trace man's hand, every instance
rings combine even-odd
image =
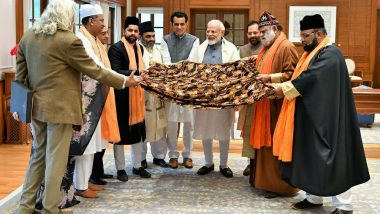
[[[275,94],[275,98],[278,99],[284,98],[284,94],[282,90],[282,87],[278,87],[274,89],[273,90]]]
[[[135,75],[135,71],[133,71],[130,76],[126,76],[125,87],[138,87],[139,84],[142,79],[140,76],[135,76],[134,73]]]
[[[19,117],[17,112],[13,112],[12,117],[13,115],[13,117],[16,121],[20,121]]]
[[[256,79],[261,80],[265,83],[270,82],[271,78],[269,74],[258,74],[258,77],[257,75]]]
[[[149,71],[145,69],[143,70],[139,70],[139,76],[142,76],[143,74],[148,72]]]

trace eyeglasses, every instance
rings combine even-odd
[[[309,33],[304,33],[300,34],[300,37],[303,39],[305,39],[309,37],[310,35],[315,33],[315,31],[313,31]]]

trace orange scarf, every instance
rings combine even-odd
[[[251,124],[250,140],[250,144],[253,148],[258,149],[262,147],[268,147],[272,146],[272,142],[270,120],[270,103],[269,99],[264,99],[254,104],[253,115]],[[278,49],[281,43],[286,40],[285,34],[281,32],[278,37],[269,49],[263,48],[261,50],[256,61],[256,66],[258,69],[261,62],[260,74],[271,74],[272,70],[272,65],[274,56]],[[265,59],[263,57],[265,54]]]
[[[292,160],[293,139],[294,127],[294,119],[295,107],[296,99],[289,100],[285,99],[283,101],[282,107],[275,130],[273,138],[273,154],[279,157],[277,158],[283,162],[291,162]],[[311,52],[304,52],[296,67],[291,80],[296,79],[301,73],[307,69],[309,65],[311,60],[321,49],[327,45],[329,41],[327,37]]]
[[[136,88],[130,87],[129,90],[129,125],[133,125],[143,121],[145,116],[145,103],[144,90],[140,87]],[[137,68],[135,55],[133,46],[127,41],[126,40],[124,36],[123,35],[122,41],[128,55],[129,61],[129,70],[144,69],[144,67],[141,49],[140,45],[136,42],[137,47],[139,64]]]
[[[114,90],[112,87],[109,87],[109,91],[103,110],[101,117],[101,133],[102,139],[106,140],[110,142],[119,142],[120,138],[119,129],[117,119],[115,99]],[[105,68],[111,68],[111,66],[105,46],[101,43],[99,39],[95,40],[93,36],[88,32],[84,26],[80,26],[80,31],[91,43],[93,49],[95,53],[98,58],[103,64]]]

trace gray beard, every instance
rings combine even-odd
[[[142,43],[144,47],[148,49],[152,49],[154,47],[154,43],[152,42],[148,43],[143,40],[142,39]]]

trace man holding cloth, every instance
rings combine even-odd
[[[265,99],[253,105],[253,113],[251,118],[246,118],[246,124],[250,125],[250,135],[249,140],[250,144],[256,151],[255,164],[251,165],[250,174],[255,173],[250,177],[254,180],[249,183],[256,188],[268,191],[265,197],[270,198],[276,197],[278,194],[291,196],[295,194],[298,190],[292,187],[282,180],[278,166],[279,162],[277,158],[273,156],[272,147],[272,136],[281,108],[282,100],[273,100]],[[268,12],[264,12],[260,18],[259,23],[259,28],[261,37],[261,41],[264,47],[259,54],[256,62],[256,66],[259,72],[258,79],[268,83],[280,83],[290,79],[298,61],[298,54],[295,47],[286,37],[284,33],[278,30],[277,26],[278,22],[275,17]]]
[[[146,139],[143,145],[142,160],[143,158],[142,166],[147,167],[146,157],[147,151],[147,142],[150,142],[151,148],[151,152],[153,156],[153,163],[162,167],[168,167],[168,164],[164,161],[167,149],[166,140],[166,133],[167,119],[165,109],[165,102],[150,93],[145,92],[146,104],[146,114],[145,118],[146,132]],[[150,66],[155,63],[162,63],[162,58],[159,49],[155,44],[155,32],[151,22],[147,21],[140,24],[139,31],[140,29],[141,41],[144,52],[143,57],[144,65],[147,69]]]
[[[65,171],[69,153],[70,141],[72,137],[73,125],[83,125],[81,105],[81,72],[95,79],[120,89],[126,86],[136,85],[135,77],[127,77],[115,73],[96,64],[87,54],[81,41],[72,32],[76,10],[75,3],[71,0],[51,0],[40,18],[31,29],[25,32],[20,42],[17,56],[16,79],[27,86],[33,91],[32,128],[34,137],[29,165],[26,174],[20,201],[20,213],[34,213],[36,194],[40,187],[42,180],[45,180],[45,195],[43,201],[43,212],[50,213],[59,213],[58,206],[60,199],[60,187]],[[12,115],[18,120],[17,112]]]
[[[192,168],[193,166],[191,155],[193,143],[193,128],[194,118],[193,109],[172,103],[168,103],[167,106],[168,121],[167,132],[167,143],[169,150],[169,166],[172,168],[178,168],[178,158],[180,154],[177,150],[178,137],[179,123],[183,123],[183,137],[184,151],[182,152],[183,164],[186,168]],[[186,33],[188,22],[188,17],[186,13],[180,12],[174,12],[171,16],[171,21],[173,32],[163,37],[160,49],[164,64],[176,63],[182,60],[190,60],[189,57],[193,55],[194,52],[199,45],[199,39],[190,34]]]
[[[248,166],[244,169],[243,174],[245,176],[250,176],[250,165],[251,161],[254,166],[255,151],[249,143],[250,125],[252,123],[244,121],[248,118],[250,119],[252,118],[253,104],[249,105],[241,106],[239,108],[238,130],[242,130],[244,125],[246,125],[245,130],[242,136],[243,138],[243,143],[242,156],[248,158]],[[250,57],[256,57],[262,48],[263,47],[260,38],[259,23],[255,20],[250,20],[247,26],[247,36],[249,40],[249,43],[243,46],[239,49],[239,53],[241,58]]]
[[[121,141],[114,145],[114,151],[115,163],[117,171],[117,178],[121,181],[126,182],[128,179],[125,169],[125,164],[124,145],[131,145],[131,158],[133,166],[132,173],[144,178],[150,178],[151,174],[144,169],[141,164],[142,158],[142,143],[145,139],[146,135],[145,123],[144,119],[145,115],[145,103],[144,90],[140,87],[128,88],[121,90],[115,90],[117,117]],[[112,69],[116,70],[119,73],[129,76],[134,72],[138,75],[144,69],[143,54],[143,50],[137,40],[139,33],[139,21],[137,17],[129,16],[125,18],[124,27],[124,34],[121,40],[111,46],[108,53]]]
[[[197,175],[204,175],[214,171],[213,154],[212,144],[214,139],[219,140],[220,156],[220,173],[227,178],[233,177],[233,172],[227,165],[230,140],[230,131],[232,123],[234,110],[232,109],[219,109],[217,110],[196,110],[194,128],[194,139],[201,139],[202,141],[205,157],[205,165],[197,171]],[[240,59],[238,50],[235,45],[234,45],[223,38],[225,28],[222,22],[218,20],[211,20],[207,25],[206,35],[207,39],[199,46],[193,57],[194,62],[212,64],[219,64],[236,61]]]
[[[282,84],[275,91],[277,97],[285,97],[274,135],[273,151],[281,162],[280,169],[283,178],[291,185],[306,191],[306,199],[293,205],[294,210],[322,206],[323,200],[322,196],[333,196],[332,201],[336,208],[332,213],[352,213],[353,208],[350,187],[369,181],[369,174],[364,152],[350,81],[344,57],[340,50],[335,46],[330,44],[325,27],[323,18],[318,14],[310,16],[305,16],[300,22],[300,37],[305,50],[295,70],[291,81]]]

